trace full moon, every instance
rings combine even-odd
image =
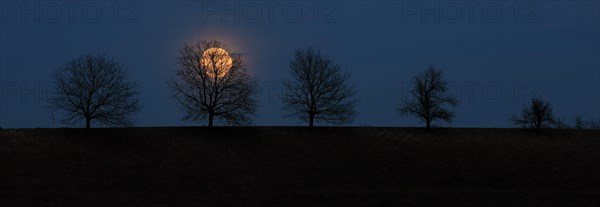
[[[200,62],[201,64],[206,70],[207,75],[213,78],[215,77],[222,78],[228,73],[232,66],[232,59],[228,52],[221,48],[214,47],[205,50],[202,55]]]

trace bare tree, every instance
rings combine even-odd
[[[579,114],[575,116],[574,121],[574,128],[577,129],[585,129],[586,127],[586,121],[584,120],[582,115],[580,114]]]
[[[245,65],[240,54],[227,52],[227,47],[222,43],[218,41],[205,41],[203,40],[191,45],[187,45],[179,51],[178,63],[179,67],[176,71],[176,76],[167,82],[173,93],[173,97],[185,112],[183,120],[198,121],[207,120],[209,127],[213,126],[215,118],[224,120],[227,124],[238,125],[250,124],[255,115],[257,107],[257,101],[255,97],[258,92],[257,82],[256,79],[247,74]]]
[[[550,127],[556,123],[556,120],[553,113],[552,107],[549,101],[545,101],[541,98],[533,98],[530,104],[524,105],[521,114],[517,115],[513,114],[513,116],[509,119],[516,125],[520,125],[524,127],[528,127],[538,129]]]
[[[554,121],[553,126],[557,128],[558,129],[570,129],[575,127],[577,126],[572,126],[565,121],[565,119],[561,118],[556,118]]]
[[[313,127],[315,121],[322,121],[333,124],[342,124],[351,122],[354,118],[356,114],[354,107],[357,101],[356,99],[352,99],[355,93],[353,88],[346,85],[346,81],[350,78],[350,74],[342,70],[340,66],[333,63],[333,59],[312,48],[299,48],[293,53],[293,57],[289,64],[291,74],[293,79],[283,82],[284,89],[284,93],[281,97],[284,104],[283,109],[285,118],[295,117],[307,122],[309,127]]]
[[[77,121],[84,119],[86,128],[91,128],[91,120],[96,120],[102,124],[120,126],[131,126],[134,121],[134,116],[141,108],[137,97],[136,84],[127,80],[126,71],[123,65],[106,56],[106,54],[101,54],[96,56],[90,55],[81,56],[73,59],[62,66],[58,67],[54,74],[54,79],[57,85],[56,92],[47,100],[52,109],[60,110],[66,113],[62,123],[73,124]]]
[[[429,65],[426,71],[423,72],[414,77],[414,87],[410,92],[409,97],[404,97],[403,102],[398,110],[402,116],[412,116],[421,119],[426,125],[427,130],[431,127],[431,122],[435,120],[443,120],[450,123],[454,117],[454,113],[443,107],[447,104],[455,107],[458,103],[456,97],[446,94],[448,88],[448,84],[442,77],[443,73],[435,68],[433,65]]]
[[[600,121],[593,119],[584,120],[583,115],[579,114],[577,115],[576,115],[574,119],[574,123],[575,129],[600,129]]]

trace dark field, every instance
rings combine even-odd
[[[118,129],[21,129],[0,130],[0,206],[432,206],[600,206],[600,130],[550,130],[539,132],[523,129],[435,129],[429,132],[411,128],[333,128],[241,127],[237,128],[140,128]]]

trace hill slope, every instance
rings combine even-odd
[[[478,206],[535,205],[596,205],[600,200],[600,130],[550,130],[539,133],[523,129],[437,129],[427,132],[421,129],[405,128],[306,128],[280,127],[198,128],[175,127],[171,128],[85,129],[0,129],[0,201],[8,206],[196,206],[237,206],[241,205],[262,206],[342,206],[403,205],[424,206],[449,204]]]

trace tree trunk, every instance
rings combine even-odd
[[[430,129],[430,126],[431,120],[427,120],[426,123],[426,129]]]
[[[86,129],[92,128],[91,127],[91,118],[90,117],[86,117]]]
[[[314,125],[314,120],[315,114],[313,113],[309,113],[309,127],[313,127]]]
[[[214,115],[212,112],[209,112],[208,119],[208,127],[213,127],[213,123]]]

